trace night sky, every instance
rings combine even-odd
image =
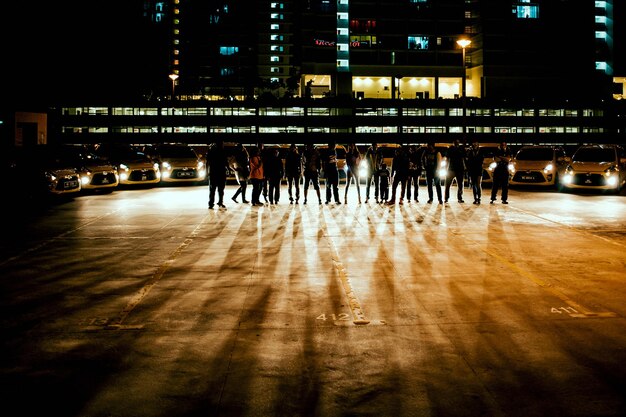
[[[57,104],[61,102],[90,100],[94,102],[101,99],[134,97],[140,95],[142,74],[146,69],[143,64],[141,43],[146,41],[142,37],[141,26],[137,24],[141,18],[141,0],[111,0],[105,1],[83,0],[62,0],[53,2],[14,2],[19,4],[11,5],[2,26],[2,44],[7,57],[2,65],[3,79],[7,88],[2,104],[17,107],[44,104]]]

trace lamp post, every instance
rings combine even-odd
[[[463,141],[465,145],[467,143],[466,136],[466,57],[466,48],[471,44],[471,40],[465,38],[457,40],[457,44],[462,48],[462,59],[463,73],[461,89],[462,97],[462,129]]]
[[[175,85],[176,81],[179,77],[179,75],[174,73],[173,73],[169,75],[170,80],[171,78],[172,84],[172,102],[175,98]]]

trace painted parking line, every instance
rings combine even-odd
[[[207,214],[184,241],[173,251],[165,262],[164,261],[141,289],[135,294],[120,313],[112,320],[107,322],[102,328],[112,330],[124,330],[141,328],[144,326],[138,325],[132,326],[124,325],[123,323],[129,315],[141,302],[148,294],[152,288],[156,285],[166,272],[180,255],[193,241],[198,234],[199,230],[212,215]]]

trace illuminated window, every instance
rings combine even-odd
[[[280,29],[280,25],[278,24],[271,24],[270,26],[270,30],[278,30]]]
[[[270,5],[271,8],[274,9],[278,8],[279,9],[283,9],[285,4],[281,3],[272,2]]]
[[[284,15],[283,14],[273,13],[270,15],[271,19],[277,19],[282,20],[284,19]]]
[[[238,47],[236,46],[221,46],[219,52],[220,50],[220,55],[226,55],[224,56],[233,55],[237,53],[238,53]]]
[[[408,49],[413,50],[427,50],[429,46],[429,39],[428,37],[418,36],[408,36]]]
[[[271,51],[276,52],[282,52],[284,51],[284,47],[280,45],[271,45],[270,48]]]
[[[271,62],[280,62],[280,57],[276,56],[271,56],[270,59]]]
[[[604,24],[608,21],[607,20],[606,16],[595,16],[595,22],[597,23]]]
[[[220,75],[223,76],[227,76],[234,75],[234,69],[229,67],[224,67],[226,68],[220,68]]]
[[[539,6],[533,3],[530,3],[530,0],[519,0],[513,7],[512,11],[516,18],[521,19],[537,19],[539,16]]]
[[[595,66],[596,70],[600,70],[604,71],[607,70],[607,63],[602,61],[597,61],[595,64]]]
[[[282,41],[284,40],[284,36],[282,35],[272,34],[274,35],[270,35],[270,40],[273,41]]]
[[[595,37],[598,39],[606,39],[607,37],[607,32],[605,31],[596,31],[595,33]]]

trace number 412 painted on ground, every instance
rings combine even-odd
[[[336,314],[331,314],[328,318],[326,314],[321,314],[315,318],[317,319],[315,320],[320,320],[325,321],[329,318],[332,318],[333,321],[341,320],[345,321],[350,320],[350,316],[349,315],[345,313],[340,313],[342,314],[334,315]]]

